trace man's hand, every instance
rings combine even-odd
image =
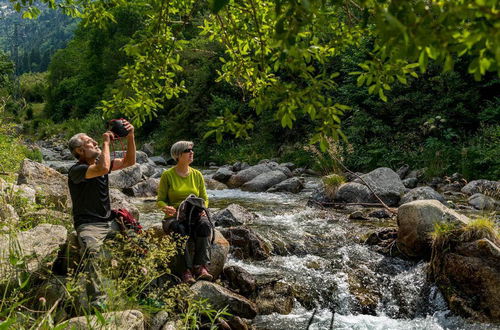
[[[114,134],[113,132],[109,131],[105,132],[102,136],[103,138],[103,142],[105,143],[109,143],[108,144],[113,140]]]
[[[171,217],[175,215],[176,213],[176,209],[174,207],[170,206],[165,206],[165,208],[164,206],[162,210],[166,215],[167,217]]]
[[[129,133],[128,136],[133,136],[134,134],[134,126],[127,121],[128,120],[122,119],[123,124],[125,128]]]

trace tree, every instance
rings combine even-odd
[[[359,86],[366,86],[369,92],[386,101],[386,93],[397,80],[405,85],[409,76],[418,76],[417,70],[424,74],[430,61],[438,62],[446,72],[453,69],[455,57],[467,56],[469,73],[477,80],[489,72],[500,72],[500,17],[497,0],[310,0],[306,1],[286,0],[214,0],[207,2],[188,0],[143,0],[139,1],[113,0],[102,1],[74,0],[59,2],[52,0],[38,0],[52,8],[60,7],[66,13],[82,17],[87,24],[103,27],[113,21],[112,8],[127,5],[133,5],[143,9],[148,18],[144,29],[123,49],[134,61],[122,68],[110,99],[103,100],[101,108],[107,113],[120,112],[129,117],[138,125],[155,116],[165,100],[186,92],[183,81],[178,78],[182,68],[179,64],[179,55],[185,43],[183,35],[187,26],[201,26],[204,35],[225,45],[226,54],[221,60],[224,64],[218,78],[240,87],[257,112],[272,111],[284,127],[290,127],[304,113],[316,122],[317,130],[311,141],[326,146],[326,136],[343,136],[340,130],[340,116],[350,107],[332,101],[328,96],[336,93],[338,72],[328,71],[328,63],[365,41],[371,44],[371,58],[359,64],[359,71],[354,71]],[[221,138],[222,132],[229,131],[241,136],[252,126],[251,122],[241,123],[233,114],[229,113],[213,121],[214,129],[207,134],[215,133]],[[24,1],[13,1],[14,8],[27,17],[36,16],[38,9]]]

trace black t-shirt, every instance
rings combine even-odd
[[[109,180],[107,174],[102,176],[89,179],[84,179],[89,165],[82,163],[77,163],[70,168],[68,175],[68,183],[73,206],[73,215],[75,229],[82,224],[88,223],[105,222],[110,221],[111,215],[111,211],[109,193]]]

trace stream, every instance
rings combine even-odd
[[[293,311],[287,315],[274,314],[257,316],[251,323],[258,329],[306,329],[309,324],[310,329],[494,329],[494,325],[474,323],[454,315],[448,310],[445,300],[437,288],[426,280],[426,263],[409,261],[380,254],[370,246],[361,243],[366,234],[378,228],[396,226],[395,220],[348,220],[348,211],[324,210],[305,206],[310,193],[319,183],[319,178],[306,178],[306,187],[300,194],[264,193],[249,193],[238,189],[208,190],[210,207],[220,209],[234,202],[259,215],[249,227],[266,240],[281,248],[282,253],[263,261],[239,260],[229,256],[226,265],[236,265],[242,267],[259,279],[276,278],[291,285],[302,294],[301,302],[295,300]],[[135,200],[141,212],[141,222],[146,227],[161,221],[163,214],[156,210],[154,198]]]

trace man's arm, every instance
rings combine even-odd
[[[124,126],[129,132],[127,136],[127,150],[125,158],[118,158],[113,161],[112,171],[118,170],[134,165],[136,162],[136,149],[134,131],[134,127],[127,121],[125,121]]]
[[[103,134],[103,146],[101,151],[101,155],[96,163],[89,166],[86,172],[85,177],[87,180],[92,178],[101,176],[109,173],[111,164],[110,157],[110,149],[109,145],[111,140],[112,132],[107,132]]]

